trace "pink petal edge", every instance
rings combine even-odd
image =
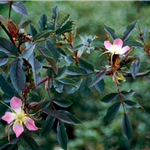
[[[121,55],[122,55],[126,53],[130,48],[129,46],[124,46],[119,53],[115,53]]]
[[[109,41],[105,41],[104,44],[105,48],[109,50],[111,50],[109,49],[113,46],[112,45]]]
[[[14,120],[15,114],[10,112],[6,112],[5,114],[1,119],[5,121],[9,124]]]
[[[22,105],[22,103],[21,99],[18,98],[14,96],[11,100],[10,103],[11,106],[14,111],[18,109],[21,109]]]
[[[113,45],[115,45],[121,48],[123,45],[123,41],[120,39],[118,38],[114,40]]]
[[[17,138],[21,135],[24,130],[23,125],[18,123],[14,123],[13,126],[13,130],[15,133]]]
[[[25,123],[25,127],[26,126],[28,130],[34,130],[32,131],[37,130],[39,129],[35,126],[34,120],[28,117],[28,118]]]

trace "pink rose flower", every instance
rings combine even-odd
[[[130,47],[128,46],[121,47],[123,46],[123,41],[120,39],[118,38],[114,40],[113,45],[108,41],[105,41],[104,44],[105,47],[110,53],[115,54],[122,55],[130,49]]]
[[[13,130],[15,133],[17,138],[19,137],[24,130],[23,124],[28,128],[26,129],[30,130],[34,131],[39,129],[35,126],[34,120],[29,117],[24,111],[22,107],[22,103],[21,99],[18,98],[14,96],[11,100],[10,103],[11,109],[12,107],[12,112],[6,112],[4,116],[1,119],[5,121],[9,124],[13,124]]]

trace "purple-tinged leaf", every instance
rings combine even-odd
[[[5,53],[1,51],[0,52],[0,66],[5,65],[8,61],[8,55]]]
[[[40,136],[47,136],[50,132],[52,128],[55,121],[55,118],[54,118],[50,116],[49,115],[46,119],[45,123],[43,124],[42,129],[40,134],[42,135]]]
[[[103,120],[105,121],[112,120],[115,118],[119,110],[121,103],[120,102],[116,102],[116,103],[112,105],[112,106],[107,109],[107,112]]]
[[[40,73],[41,72],[37,73],[37,71],[40,67],[41,69],[41,64],[35,59],[34,54],[34,53],[30,56],[29,61],[29,62],[32,68],[34,79],[35,86],[37,86],[41,76]]]
[[[128,117],[126,113],[124,113],[122,123],[122,131],[123,135],[127,140],[131,141],[132,139],[132,131],[129,118]]]
[[[51,53],[51,51],[50,51],[44,47],[40,45],[36,45],[37,49],[40,51],[43,56],[44,58],[45,56],[45,58],[52,67],[55,73],[56,73],[57,75],[58,71],[56,64],[56,61],[51,57],[49,56],[53,55]]]
[[[131,66],[130,70],[131,68],[131,73],[134,80],[136,78],[136,74],[137,74],[140,68],[140,60],[138,58],[137,60],[132,62]]]
[[[65,115],[69,118],[75,122],[74,124],[73,122],[73,125],[77,125],[81,124],[81,121],[75,116],[69,112],[64,110],[59,110],[59,112]]]
[[[135,102],[130,100],[126,100],[123,102],[127,108],[135,108],[140,109],[144,111],[146,110],[137,102]]]
[[[13,4],[12,2],[12,7],[14,10],[15,11],[21,15],[28,15],[26,7],[22,2],[14,2]]]
[[[132,25],[127,26],[122,38],[123,41],[127,40],[130,35],[132,31],[136,29],[136,25],[138,21],[136,21],[131,24]]]
[[[6,22],[8,21],[1,15],[0,14],[0,19]]]
[[[66,99],[62,99],[58,98],[60,99],[55,99],[51,100],[54,101],[52,102],[58,105],[59,106],[67,108],[68,107],[72,105],[72,101]]]
[[[118,97],[118,93],[111,93],[103,97],[101,101],[107,103],[108,103],[114,100]]]
[[[60,112],[49,109],[42,109],[43,112],[55,118],[56,118],[61,121],[69,124],[75,124],[75,122],[66,115],[61,113]]]
[[[105,31],[109,33],[112,39],[115,40],[117,37],[115,33],[115,30],[105,25],[104,26]]]
[[[1,0],[0,3],[1,4],[5,4],[9,2],[11,0]]]
[[[6,78],[5,74],[2,72],[0,75],[0,86],[2,90],[4,93],[5,94],[10,97],[17,96],[15,97],[20,97],[19,94],[15,89],[12,84],[7,81]]]
[[[0,51],[2,51],[6,53],[11,53],[17,56],[19,55],[17,48],[15,47],[13,43],[12,43],[8,40],[4,38],[0,37]]]
[[[144,46],[141,42],[130,40],[131,41],[126,41],[123,43],[125,47],[127,44],[128,46],[132,46],[136,48],[144,48]]]
[[[100,72],[96,75],[95,76],[89,87],[92,87],[93,86],[102,80],[105,75],[106,75],[107,71],[105,70]]]
[[[21,59],[17,58],[13,60],[10,66],[10,75],[11,81],[15,89],[20,93],[21,93],[25,86],[25,74],[23,70],[22,69],[22,65],[23,61]]]
[[[0,149],[4,149],[8,146],[10,146],[16,144],[18,140],[19,139],[13,136],[15,135],[11,135],[10,138],[10,139],[9,141],[7,136],[1,139],[0,140]]]
[[[41,150],[37,143],[35,141],[32,137],[27,135],[23,133],[23,135],[22,133],[20,137],[19,138],[19,142],[24,149],[33,150]]]
[[[121,91],[120,95],[121,93],[121,97],[122,96],[125,98],[127,98],[135,94],[135,91],[131,90],[129,91]]]
[[[67,136],[66,129],[63,123],[59,121],[57,124],[57,139],[59,143],[60,146],[65,150],[67,150],[67,145],[68,137]]]

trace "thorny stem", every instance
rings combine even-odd
[[[125,108],[123,102],[122,97],[120,93],[119,87],[116,77],[113,79],[115,79],[115,83],[117,87],[117,91],[119,95],[121,104],[122,104],[124,114],[125,112]]]
[[[10,1],[10,3],[9,14],[8,19],[10,19],[11,11],[12,5],[12,1]]]
[[[54,110],[56,111],[56,110],[52,101],[52,99],[50,95],[50,93],[48,89],[46,89],[49,97],[50,99],[50,101]]]

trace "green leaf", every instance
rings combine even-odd
[[[23,61],[21,59],[17,58],[13,60],[10,66],[10,77],[13,85],[16,90],[20,93],[21,93],[25,86],[25,74],[23,70],[22,69],[22,65]]]
[[[87,77],[86,76],[83,80],[79,89],[80,93],[82,97],[86,97],[90,95],[91,93],[91,89],[90,91],[89,85],[91,82],[91,78]]]
[[[8,150],[18,150],[18,145],[17,144],[16,145],[8,146],[10,147],[6,149]]]
[[[9,0],[2,0],[4,1],[0,1],[0,4],[5,4],[9,2]]]
[[[47,36],[49,34],[55,32],[52,30],[45,30],[43,31],[42,31],[38,33],[34,36],[33,40],[35,43],[37,39],[38,40],[42,38],[46,38],[44,37]]]
[[[96,75],[95,76],[93,80],[90,85],[90,87],[94,86],[96,84],[101,81],[106,74],[108,72],[105,70],[100,72]]]
[[[86,46],[83,44],[81,44],[77,46],[73,49],[73,51],[81,49]]]
[[[131,141],[132,139],[132,131],[129,119],[126,113],[124,113],[122,123],[122,131],[123,135],[127,140]]]
[[[58,10],[58,6],[56,6],[58,5],[54,6],[52,10],[53,14],[52,18],[54,22],[53,23],[53,30],[55,30],[57,22]]]
[[[0,75],[0,86],[3,92],[7,95],[11,97],[16,96],[16,97],[20,97],[18,93],[15,89],[12,84],[9,83],[6,79],[6,77],[4,73],[2,72]]]
[[[1,51],[0,52],[0,66],[5,65],[8,61],[8,55],[5,53]]]
[[[132,90],[128,91],[121,91],[120,95],[121,93],[121,97],[122,96],[125,98],[127,98],[135,94],[136,93]]]
[[[103,92],[105,87],[105,83],[103,79],[101,80],[96,84],[94,85],[98,92],[101,93]]]
[[[66,115],[61,113],[60,112],[49,109],[42,109],[43,112],[55,118],[56,118],[61,121],[69,124],[75,124],[75,122]]]
[[[136,74],[137,74],[140,68],[140,60],[138,58],[137,60],[132,62],[131,66],[130,70],[131,68],[131,73],[134,80],[136,78]]]
[[[35,49],[35,45],[32,43],[29,44],[31,45],[27,47],[22,53],[19,57],[21,58],[25,58],[26,60],[30,60],[29,59],[33,53],[34,49]]]
[[[66,86],[64,83],[64,92],[68,94],[74,93],[75,92],[79,89],[81,82],[81,80],[79,79],[73,81],[77,82],[76,83],[76,86],[71,86],[66,84]]]
[[[12,43],[8,40],[4,38],[0,37],[0,51],[2,51],[6,53],[11,53],[17,56],[19,55],[17,48],[15,47],[13,43]]]
[[[107,103],[108,103],[114,100],[118,97],[118,93],[111,93],[103,97],[101,101]]]
[[[67,70],[66,66],[63,67],[58,69],[58,74],[56,75],[55,73],[54,78],[57,79],[59,78],[66,73],[66,68]]]
[[[68,66],[67,69],[66,73],[69,75],[84,75],[86,72],[82,69],[78,67],[72,66]]]
[[[49,115],[46,119],[45,123],[43,124],[41,132],[41,136],[47,136],[50,132],[52,128],[55,121],[55,118],[54,118],[50,116]]]
[[[82,124],[81,123],[81,121],[80,120],[75,117],[77,116],[75,116],[69,112],[64,110],[59,110],[59,112],[65,115],[70,119],[73,120],[74,123],[71,124],[76,125]]]
[[[109,33],[112,39],[115,40],[117,37],[115,33],[115,32],[116,31],[111,28],[105,25],[104,26],[105,31]]]
[[[45,47],[50,50],[52,54],[54,59],[57,61],[59,57],[59,54],[56,48],[55,49],[55,45],[49,40],[48,39],[45,43]]]
[[[46,30],[47,26],[46,28],[47,22],[47,18],[46,14],[43,13],[40,17],[39,22],[38,21],[39,30],[40,32],[44,30]]]
[[[132,31],[136,29],[136,25],[138,21],[136,21],[131,24],[132,25],[127,26],[122,38],[123,41],[127,40]]]
[[[21,15],[28,15],[26,7],[22,2],[14,2],[13,4],[12,2],[12,7],[14,11],[15,11]]]
[[[125,47],[125,45],[132,46],[136,48],[144,48],[144,45],[141,43],[137,41],[129,40],[131,41],[126,41],[122,44],[124,44]]]
[[[63,26],[68,22],[70,18],[70,14],[67,14],[62,20],[59,27],[61,28]]]
[[[53,85],[55,89],[58,93],[62,93],[63,91],[63,89],[64,85],[60,82],[56,80],[54,80],[53,83]]]
[[[35,86],[37,86],[40,78],[41,77],[40,73],[41,72],[37,73],[37,69],[41,68],[41,64],[35,59],[34,54],[33,52],[29,59],[29,62],[32,68],[34,79]]]
[[[72,105],[72,101],[65,99],[53,99],[53,101],[52,99],[53,103],[57,104],[58,106],[65,107],[65,108],[71,106]]]
[[[32,21],[30,20],[28,20],[24,18],[22,19],[21,20],[19,24],[19,29],[22,29],[27,27]]]
[[[107,110],[107,112],[103,120],[105,121],[112,120],[115,118],[119,110],[121,103],[119,102],[114,103],[111,107],[110,106]]]
[[[67,85],[71,86],[78,87],[76,81],[72,79],[64,78],[58,80],[59,82],[64,84]]]
[[[150,139],[150,136],[146,136],[146,138]]]
[[[30,138],[32,137],[25,134],[21,134],[20,139],[19,137],[19,142],[20,142],[22,147],[25,149],[30,150],[40,150],[40,148],[37,144],[33,138]]]
[[[50,56],[52,55],[50,50],[45,48],[46,47],[44,47],[40,45],[36,45],[37,49],[40,51],[43,56],[44,58],[45,56],[45,58],[52,67],[55,73],[57,74],[58,72],[56,64],[56,61],[51,57]]]
[[[63,123],[59,121],[57,124],[57,139],[59,143],[60,146],[65,150],[67,150],[67,143],[68,137],[67,136],[66,129]]]
[[[94,71],[94,66],[90,63],[84,60],[85,59],[78,58],[79,62],[79,64],[78,64],[80,68],[84,69],[84,71],[85,69],[87,73],[93,73]]]
[[[134,108],[132,107],[143,110],[144,111],[146,110],[137,102],[135,102],[130,100],[126,100],[123,102],[127,108]]]
[[[8,107],[2,104],[1,106],[0,104],[0,118],[5,115],[5,113],[8,109]]]
[[[10,136],[10,141],[8,141],[8,137],[3,137],[5,138],[0,139],[0,149],[6,149],[6,147],[16,144],[18,140],[18,138],[17,138],[13,135]]]
[[[30,35],[34,38],[37,33],[38,33],[36,29],[33,25],[29,24],[28,26]]]
[[[65,25],[60,28],[59,27],[56,31],[56,36],[58,36],[66,32],[72,31],[73,29],[73,27],[71,27],[75,24],[74,23],[73,21],[68,21]]]
[[[58,47],[57,50],[62,56],[67,56],[67,55],[64,51],[64,50]]]

